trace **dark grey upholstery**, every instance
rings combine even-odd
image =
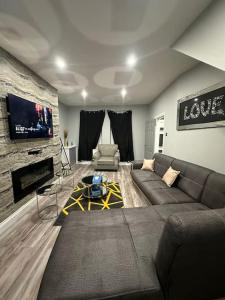
[[[210,300],[225,296],[225,207],[225,183],[225,176],[204,168],[160,154],[154,155],[156,172],[140,170],[140,166],[131,170],[131,177],[154,205],[150,207],[84,212],[74,211],[66,218],[50,257],[40,288],[38,299],[43,300],[96,300],[101,299],[116,300]],[[171,164],[174,169],[181,170],[181,175],[171,189],[160,178]]]
[[[201,202],[211,208],[221,208],[225,207],[225,175],[224,175],[214,172],[210,174],[208,178],[202,195]]]
[[[207,179],[207,178],[212,171],[206,168],[187,162],[180,160],[174,159],[171,165],[173,169],[178,170],[181,172],[176,181],[175,186],[177,187],[195,200],[200,201],[200,197],[205,183]]]
[[[208,207],[200,203],[182,203],[178,205],[176,204],[158,205],[153,205],[155,212],[157,212],[161,219],[161,220],[166,221],[171,214],[189,211],[193,212],[193,214],[198,210],[208,210]]]
[[[221,297],[225,295],[225,286],[224,282],[225,274],[225,209],[219,210],[211,210],[180,213],[170,216],[166,224],[161,238],[155,263],[160,282],[163,288],[166,299],[173,300],[194,300],[213,299]]]
[[[150,227],[144,226],[149,218],[147,213],[144,218],[143,209],[136,209],[136,215],[137,219],[142,218],[142,220],[134,230],[134,219],[131,214],[127,214],[128,218],[132,224],[130,229],[126,216],[126,209],[116,209],[111,211],[99,211],[87,213],[79,212],[73,212],[66,219],[66,223],[59,234],[58,238],[50,257],[41,285],[38,298],[43,300],[68,299],[78,300],[99,299],[140,299],[146,300],[148,299],[159,300],[163,299],[153,260],[150,252],[146,252],[144,257],[142,247],[143,243],[151,248],[151,242],[148,241]],[[162,231],[163,222],[160,223],[155,244],[157,244]],[[158,217],[156,213],[156,220]]]
[[[224,283],[225,273],[225,209],[213,210],[206,210],[205,206],[199,203],[187,204],[155,206],[143,208],[119,209],[86,213],[75,211],[66,218],[65,223],[58,237],[46,268],[39,292],[38,299],[46,300],[71,299],[87,300],[106,299],[160,300],[164,299],[175,300],[191,300],[212,299],[225,296],[225,287]],[[178,212],[167,219],[166,215]],[[188,209],[188,212],[181,212]]]
[[[175,159],[169,156],[157,153],[155,154],[154,155],[155,161],[154,165],[155,173],[161,177],[163,177],[163,176],[167,170],[171,165],[171,163]]]
[[[157,213],[153,207],[145,207],[147,208],[142,208],[124,209],[124,213],[126,220],[129,225],[129,227],[134,245],[137,253],[143,259],[147,261],[152,257],[155,258],[158,248],[160,237],[164,229],[165,223],[161,218],[159,214]]]
[[[131,165],[132,169],[141,169],[141,168],[143,165],[143,160],[140,160],[136,161],[132,161]]]
[[[149,186],[149,190],[148,195],[150,200],[153,205],[173,204],[186,203],[192,203],[196,201],[182,191],[177,188],[174,187],[170,188],[168,187],[164,184],[166,188],[158,189],[151,188],[151,183]],[[144,189],[143,192],[145,193]]]
[[[155,172],[138,169],[139,163],[136,165],[138,166],[131,171],[131,176],[133,180],[149,200],[151,204],[156,205],[187,203],[201,202],[211,208],[220,208],[225,207],[225,175],[219,174],[209,169],[185,161],[179,160],[159,153],[154,155],[155,161]],[[170,166],[174,169],[181,172],[172,187],[171,189],[163,182],[161,178]]]
[[[142,170],[136,169],[131,171],[131,176],[135,181],[138,185],[140,182],[151,181],[161,181],[161,177],[159,176],[155,173],[147,170]]]

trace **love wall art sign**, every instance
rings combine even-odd
[[[225,87],[220,88],[216,89],[203,94],[193,96],[189,96],[179,100],[178,102],[177,119],[177,130],[182,130],[195,129],[215,127],[225,127]]]

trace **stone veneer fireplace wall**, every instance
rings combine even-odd
[[[12,183],[11,172],[28,165],[42,160],[48,158],[53,157],[54,169],[55,174],[60,168],[60,153],[59,130],[58,96],[57,94],[57,90],[50,85],[4,50],[0,48],[0,221],[4,219],[14,211],[29,200],[35,194],[30,194],[17,203],[14,202]],[[12,141],[9,137],[9,132],[6,107],[6,102],[5,98],[8,93],[14,94],[26,99],[51,107],[53,110],[53,129],[54,137],[49,139],[38,139],[18,140]],[[37,149],[41,150],[38,154],[28,155],[28,152]]]

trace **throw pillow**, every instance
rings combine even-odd
[[[151,160],[145,159],[144,159],[142,168],[141,169],[143,170],[147,170],[154,171],[154,163],[155,159],[149,159]]]
[[[162,181],[164,181],[167,185],[167,186],[171,187],[175,181],[177,177],[180,173],[180,171],[175,170],[171,167],[169,167],[169,168],[164,175],[162,179]]]

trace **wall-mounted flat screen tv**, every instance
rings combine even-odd
[[[32,102],[11,94],[8,94],[7,99],[7,107],[9,124],[10,136],[11,139],[18,139],[41,138],[49,138],[53,137],[52,109],[36,103]]]

